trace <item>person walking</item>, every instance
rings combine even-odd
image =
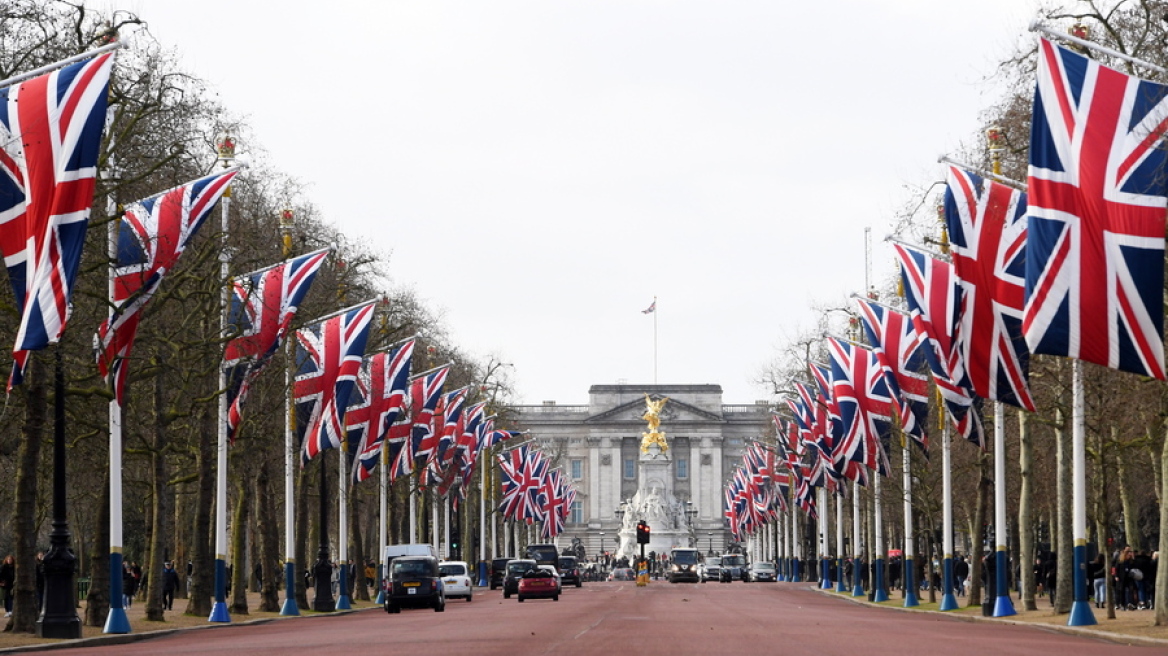
[[[0,565],[0,603],[2,603],[4,612],[4,617],[11,617],[15,575],[15,564],[13,555],[8,554]]]
[[[128,610],[132,605],[132,601],[137,589],[137,580],[133,574],[130,563],[126,563],[123,568],[123,573],[122,577],[123,585],[123,607]]]
[[[172,610],[175,594],[180,584],[179,576],[172,563],[168,561],[164,564],[161,581],[162,603],[164,610]]]
[[[1105,607],[1106,599],[1106,574],[1104,554],[1100,553],[1088,566],[1088,577],[1092,582],[1094,589],[1095,607],[1101,609]]]

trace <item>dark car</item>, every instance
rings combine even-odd
[[[582,586],[582,575],[579,567],[577,558],[570,556],[564,556],[559,559],[558,571],[563,585],[571,584],[578,588]]]
[[[445,608],[445,597],[439,571],[439,560],[429,556],[401,556],[392,561],[387,582],[384,606],[387,613],[399,613],[402,608],[432,608],[437,612],[443,612]]]
[[[687,548],[676,548],[671,551],[670,558],[670,565],[667,571],[667,578],[670,583],[687,582],[692,582],[696,583],[700,581],[699,567],[700,553],[697,549]]]
[[[503,595],[505,599],[509,599],[512,594],[518,594],[519,586],[519,579],[527,572],[537,568],[536,561],[529,559],[516,559],[508,562],[506,568],[506,573],[503,584]]]
[[[721,559],[720,581],[726,583],[736,580],[745,581],[749,581],[748,569],[745,556],[741,554],[724,554]]]
[[[506,573],[506,565],[513,559],[507,558],[496,558],[491,561],[491,568],[489,586],[490,590],[494,590],[503,584]]]

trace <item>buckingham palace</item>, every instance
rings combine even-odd
[[[720,384],[663,385],[637,384],[592,385],[588,405],[561,405],[549,400],[539,405],[511,406],[511,417],[517,428],[530,432],[542,451],[567,475],[578,491],[564,532],[557,541],[564,548],[579,537],[590,559],[604,551],[616,552],[625,502],[633,497],[643,483],[661,484],[638,480],[646,398],[669,398],[660,413],[660,427],[668,440],[671,473],[664,484],[684,510],[684,524],[691,543],[703,551],[721,552],[731,538],[723,517],[723,491],[729,477],[742,458],[746,444],[768,432],[770,407],[766,403],[724,404]]]

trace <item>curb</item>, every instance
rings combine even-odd
[[[979,615],[955,614],[951,612],[925,609],[915,609],[891,606],[883,606],[863,599],[837,595],[834,591],[826,591],[810,585],[809,590],[859,605],[909,613],[923,613],[946,617],[959,621],[974,622],[986,622],[1029,627],[1100,639],[1119,644],[1168,647],[1168,639],[1155,638],[1131,635],[1098,629],[1032,622],[1002,618],[984,617]]]
[[[208,624],[195,626],[168,628],[136,633],[104,635],[49,643],[0,648],[0,654],[58,650],[127,644],[170,635],[181,632],[224,629],[236,626],[258,625],[267,623],[308,618],[307,616],[267,617],[237,622]],[[374,610],[383,610],[378,606],[336,611],[326,614],[316,614],[311,617],[321,617],[342,615]]]

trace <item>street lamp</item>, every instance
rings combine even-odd
[[[709,544],[710,544],[708,554],[712,558],[715,554],[712,548],[713,542],[713,537],[714,533],[712,532],[708,532]]]
[[[600,556],[598,560],[603,559],[604,553],[604,539],[606,534],[603,530],[599,532],[600,540]]]
[[[615,511],[615,515],[617,519],[623,521],[626,510],[626,503],[622,501]]]

